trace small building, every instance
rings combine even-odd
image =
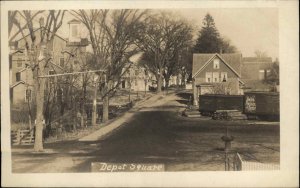
[[[120,87],[122,89],[129,89],[133,91],[149,91],[150,80],[150,76],[143,66],[141,67],[137,65],[133,64],[131,64],[130,67],[125,67],[123,70],[123,71],[127,71],[123,74]]]
[[[193,62],[192,73],[193,85],[194,105],[198,105],[199,95],[208,94],[218,94],[239,95],[243,93],[241,88],[244,84],[241,80],[241,72],[242,54],[240,53],[216,54],[218,53],[206,54],[202,54],[193,54]]]
[[[246,90],[253,91],[270,91],[271,87],[267,80],[271,74],[273,70],[273,66],[274,64],[271,57],[243,57],[242,62],[242,79],[245,84],[245,92]]]

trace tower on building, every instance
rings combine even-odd
[[[79,27],[81,22],[75,19],[72,20],[68,22],[69,26],[69,42],[80,42],[81,40],[80,36]]]

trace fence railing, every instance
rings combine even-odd
[[[263,171],[268,170],[280,170],[280,165],[278,164],[269,163],[251,162],[243,160],[240,154],[238,153],[237,153],[234,159],[234,170],[237,171],[254,171],[259,170]]]
[[[30,128],[32,129],[20,129],[16,131],[14,131],[11,133],[12,143],[13,145],[26,144],[30,144],[34,143],[35,136],[34,135],[34,128]]]

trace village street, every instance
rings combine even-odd
[[[34,153],[31,146],[13,146],[12,151],[12,166],[13,172],[19,173],[46,172],[90,172],[91,162],[130,163],[156,163],[165,164],[165,171],[224,170],[224,144],[221,139],[225,132],[226,124],[229,128],[229,133],[235,137],[232,146],[232,158],[237,151],[244,157],[255,161],[273,163],[279,164],[279,123],[263,123],[247,121],[222,121],[212,120],[206,117],[196,118],[189,118],[181,116],[181,112],[186,106],[187,101],[189,95],[183,92],[164,94],[150,98],[136,112],[132,111],[134,117],[123,126],[108,136],[99,140],[90,142],[69,141],[45,144],[45,152],[41,153]]]

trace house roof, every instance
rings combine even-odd
[[[203,68],[209,63],[210,63],[213,58],[217,56],[218,57],[234,72],[240,77],[241,73],[241,68],[242,54],[240,53],[233,53],[221,54],[213,53],[207,54],[203,54],[197,53],[199,54],[193,54],[193,67],[192,74],[194,78],[198,73],[200,73]]]
[[[256,63],[261,62],[272,63],[272,58],[270,57],[243,57],[242,59],[243,63]]]
[[[80,21],[76,19],[73,19],[69,21],[68,24],[79,23],[77,24],[82,23]]]

